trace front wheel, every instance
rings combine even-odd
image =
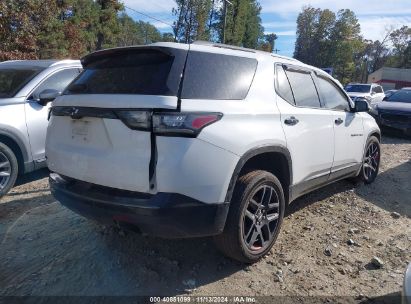
[[[6,194],[14,185],[18,174],[18,164],[16,156],[10,148],[4,144],[0,142],[0,198]]]
[[[362,180],[365,184],[369,184],[373,182],[376,178],[378,174],[380,162],[381,153],[380,152],[380,144],[379,140],[375,136],[371,136],[368,140],[366,146],[364,154],[363,163],[359,174],[358,179]]]
[[[225,255],[241,262],[250,263],[256,262],[270,251],[276,240],[279,233],[284,214],[285,202],[282,186],[279,180],[272,174],[268,172],[260,170],[256,170],[248,173],[240,177],[237,182],[230,205],[230,209],[227,219],[225,228],[222,234],[215,237],[215,241],[217,246]]]

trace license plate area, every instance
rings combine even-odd
[[[90,121],[80,120],[72,120],[71,125],[71,131],[72,139],[76,141],[84,141],[88,142],[90,138],[90,126],[91,122]]]

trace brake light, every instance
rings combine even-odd
[[[168,112],[166,113],[155,113],[152,118],[153,124],[153,132],[160,135],[179,136],[183,136],[194,137],[198,135],[203,128],[221,119],[222,115],[221,113],[189,113],[191,112],[179,113]]]
[[[132,129],[137,130],[142,130],[146,131],[150,130],[151,126],[151,113],[147,111],[124,110],[115,111],[117,115],[125,125]]]

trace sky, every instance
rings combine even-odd
[[[327,9],[337,12],[338,10],[347,8],[353,10],[359,20],[363,37],[367,39],[375,40],[383,38],[387,28],[398,28],[404,25],[411,27],[411,0],[342,0],[338,1],[326,0],[313,0],[309,1],[305,0],[259,0],[262,7],[261,18],[266,33],[275,33],[279,36],[276,42],[276,48],[279,54],[287,56],[292,56],[296,37],[296,20],[299,13],[305,5],[310,5],[316,8]],[[174,0],[122,0],[126,6],[163,21],[164,23],[151,19],[126,8],[127,13],[134,19],[149,22],[156,26],[162,32],[171,32],[171,28],[169,24],[172,24],[174,19],[171,11],[175,4]]]

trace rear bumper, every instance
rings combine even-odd
[[[60,203],[77,213],[107,224],[117,223],[121,226],[133,226],[144,233],[165,238],[181,238],[217,235],[223,231],[229,207],[229,203],[219,203],[211,204],[202,202],[183,195],[172,193],[159,193],[154,195],[121,190],[100,186],[63,177],[55,173],[51,173],[49,181],[52,194]]]

